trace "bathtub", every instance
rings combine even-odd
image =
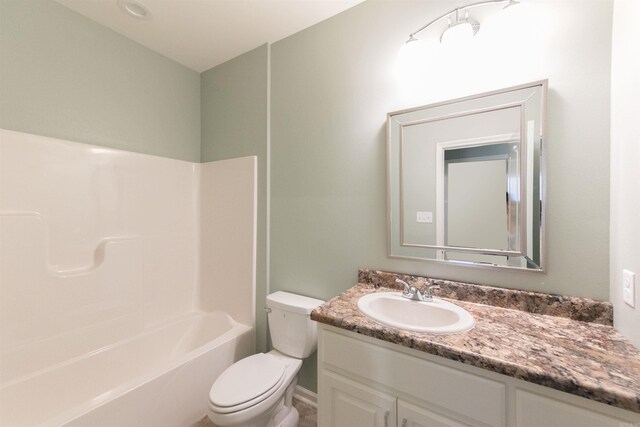
[[[254,341],[252,328],[236,322],[225,312],[191,312],[134,335],[8,381],[0,387],[0,426],[46,426],[137,427],[141,426],[174,427],[191,426],[207,412],[209,390],[215,378],[228,366],[253,352]]]

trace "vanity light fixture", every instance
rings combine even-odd
[[[448,24],[447,28],[443,32],[440,37],[441,44],[447,40],[468,38],[473,36],[480,30],[480,23],[476,20],[469,17],[467,9],[464,9],[464,17],[459,19],[460,9],[456,9],[454,13],[455,19],[451,20],[451,15],[449,15]]]
[[[151,19],[152,13],[150,9],[146,6],[140,2],[136,0],[118,0],[117,3],[119,7],[123,12],[132,17],[137,19],[146,20]]]
[[[448,18],[448,25],[442,33],[439,39],[441,43],[448,39],[464,37],[470,37],[476,34],[480,28],[480,23],[475,19],[469,16],[469,9],[492,4],[507,3],[502,9],[506,9],[514,5],[519,4],[519,0],[485,0],[456,8],[431,21],[414,32],[410,33],[409,38],[406,43],[408,43],[419,40],[415,36],[422,32],[428,28],[446,18]]]

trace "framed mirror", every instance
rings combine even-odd
[[[413,259],[433,260],[467,265],[544,271],[545,199],[545,124],[547,85],[546,80],[450,101],[389,113],[387,151],[389,256]]]

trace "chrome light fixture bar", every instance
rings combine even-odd
[[[519,3],[519,0],[485,0],[456,8],[431,21],[417,30],[409,34],[409,38],[406,43],[419,40],[415,36],[441,20],[448,18],[449,22],[447,27],[440,36],[441,43],[444,35],[450,29],[462,25],[468,25],[474,36],[477,33],[480,27],[480,23],[469,16],[469,9],[476,7],[500,3],[507,3],[503,9],[510,7]]]

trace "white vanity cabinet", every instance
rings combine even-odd
[[[337,328],[321,324],[319,330],[318,364],[319,368],[319,400],[318,423],[319,427],[495,427],[640,427],[640,414],[627,411],[471,366]]]

